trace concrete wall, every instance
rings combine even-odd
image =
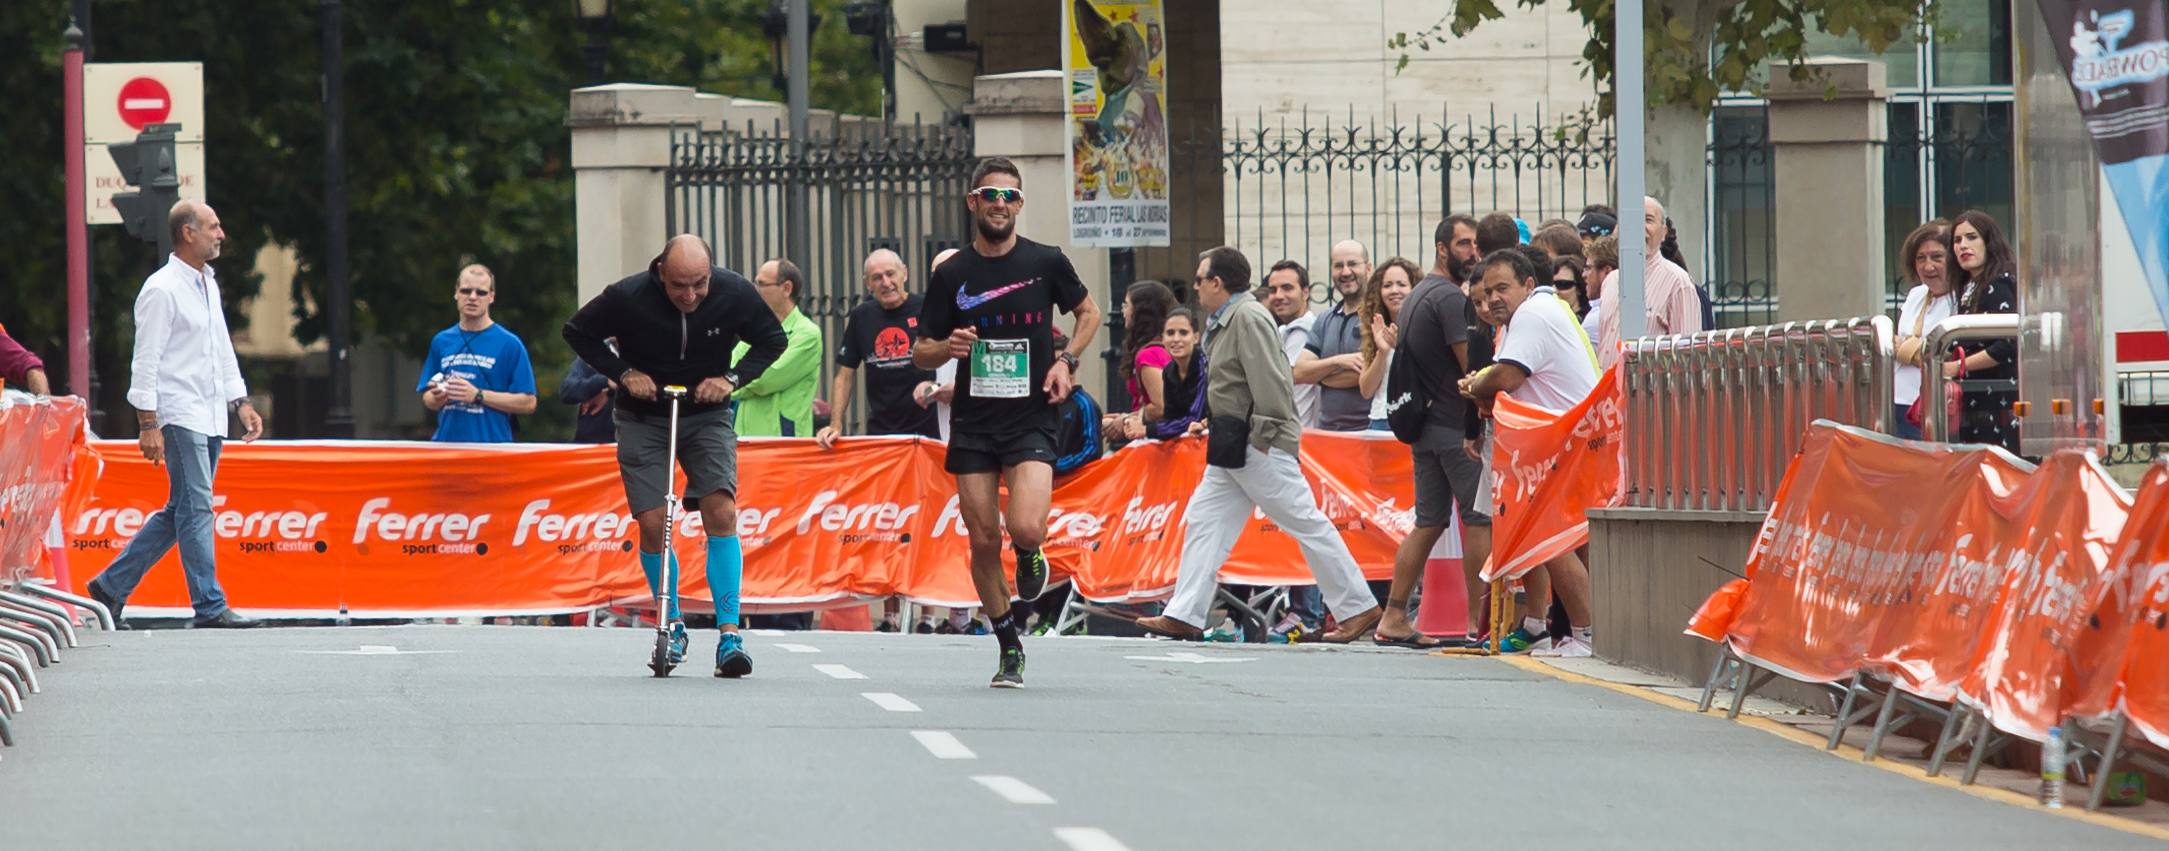
[[[975,58],[969,53],[932,54],[923,49],[923,28],[927,25],[965,22],[968,12],[966,0],[892,0],[892,11],[897,29],[897,67],[895,73],[896,121],[905,125],[916,119],[929,124],[939,123],[950,112],[960,113],[970,99],[972,81],[977,71]]]
[[[1758,512],[1674,511],[1643,509],[1603,509],[1590,512],[1590,571],[1593,583],[1596,655],[1636,668],[1672,675],[1698,686],[1706,680],[1719,652],[1717,645],[1682,633],[1689,619],[1714,590],[1739,575],[1765,515]],[[1829,708],[1823,690],[1779,679],[1756,694],[1805,706]]]
[[[1586,27],[1565,3],[1551,3],[1533,11],[1502,2],[1503,19],[1487,22],[1466,37],[1411,54],[1409,66],[1395,73],[1400,52],[1386,46],[1394,33],[1419,31],[1452,12],[1453,0],[1252,0],[1222,4],[1224,111],[1232,118],[1273,120],[1298,115],[1306,108],[1365,118],[1437,112],[1443,107],[1457,112],[1497,108],[1530,113],[1541,102],[1553,116],[1594,101],[1594,85],[1574,66],[1589,37]]]

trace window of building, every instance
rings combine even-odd
[[[2013,108],[2010,0],[1948,0],[1939,32],[1874,54],[1856,40],[1819,35],[1810,38],[1810,54],[1882,60],[1892,89],[1884,182],[1885,265],[1893,307],[1905,295],[1896,253],[1911,230],[1929,217],[1947,218],[1976,207],[2009,224],[2014,212]],[[1775,185],[1764,101],[1752,95],[1725,96],[1712,116],[1708,167],[1708,225],[1704,261],[1720,327],[1766,324],[1775,320],[1782,285],[1773,281],[1774,204],[1784,187]]]

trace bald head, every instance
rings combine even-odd
[[[903,305],[908,297],[908,272],[901,257],[895,251],[885,248],[880,248],[870,252],[863,264],[865,288],[885,310],[893,310]]]
[[[1345,310],[1354,311],[1355,300],[1372,271],[1366,247],[1361,243],[1353,239],[1341,241],[1333,245],[1330,251],[1332,281],[1336,290],[1342,298]]]
[[[937,254],[930,265],[930,269],[937,269],[950,258],[958,253],[958,249],[954,248],[949,248],[943,250]]]
[[[688,278],[696,274],[706,275],[713,266],[712,252],[703,239],[691,234],[680,234],[670,238],[666,243],[660,258],[665,275],[674,278]]]
[[[208,205],[198,201],[184,199],[177,202],[169,209],[168,228],[174,253],[190,264],[199,266],[203,263],[218,257],[224,236],[221,224],[215,212]]]
[[[1655,197],[1645,196],[1644,202],[1645,216],[1645,244],[1648,257],[1657,257],[1667,231],[1665,224],[1667,211]]]
[[[670,300],[684,313],[692,313],[707,296],[713,267],[712,252],[703,240],[690,234],[681,234],[668,240],[657,262],[657,273]]]

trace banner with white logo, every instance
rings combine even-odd
[[[2039,5],[2091,136],[2105,176],[2129,230],[2158,310],[2169,322],[2169,4],[2159,0],[2040,0]]]
[[[570,612],[650,599],[634,552],[639,532],[628,510],[613,447],[522,444],[493,446],[382,442],[264,441],[224,449],[213,490],[213,530],[219,579],[236,606],[253,615],[295,617],[406,617]],[[942,471],[944,445],[924,438],[856,438],[824,451],[808,439],[742,439],[736,527],[746,557],[742,600],[747,611],[801,610],[899,594],[932,605],[977,606],[968,568],[968,538],[952,477]],[[1086,597],[1104,601],[1161,597],[1172,587],[1180,554],[1186,505],[1204,469],[1202,437],[1129,447],[1058,483],[1050,513],[1047,551],[1057,577],[1071,577]],[[1371,579],[1390,579],[1394,550],[1409,527],[1412,468],[1407,449],[1387,436],[1310,434],[1305,437],[1303,462],[1320,502]],[[106,468],[88,505],[64,518],[76,588],[111,562],[167,499],[166,473],[142,459],[133,442],[101,441]],[[1293,540],[1254,511],[1247,534],[1224,566],[1223,581],[1304,585],[1313,581]],[[188,597],[176,555],[169,553],[131,597],[130,612],[185,616]],[[673,530],[689,604],[709,600],[704,568],[707,531],[694,511]]]

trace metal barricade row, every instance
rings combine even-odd
[[[1628,432],[1627,507],[1693,511],[1766,511],[1809,423],[1819,418],[1888,432],[1893,368],[1893,325],[1887,317],[1874,316],[1709,331],[1690,335],[1642,337],[1626,344],[1621,363]]]

